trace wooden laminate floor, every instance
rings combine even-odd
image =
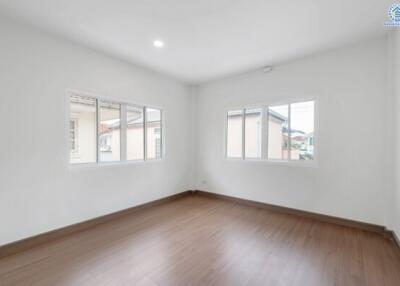
[[[0,260],[0,285],[31,285],[57,285],[91,286],[114,285],[186,285],[275,285],[317,286],[334,285],[346,286],[355,285],[400,286],[400,257],[392,242],[376,234],[289,215],[271,212],[263,209],[240,205],[230,202],[194,195],[190,195],[171,202],[141,211],[28,251]]]

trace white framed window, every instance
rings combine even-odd
[[[315,162],[315,136],[316,132],[315,113],[315,100],[307,100],[289,102],[273,105],[263,105],[256,107],[227,110],[226,137],[226,157],[245,160],[252,159],[263,159],[268,161],[281,162]]]
[[[314,152],[314,139],[315,124],[314,120],[315,116],[315,101],[307,101],[305,102],[299,102],[290,104],[289,124],[290,128],[289,147],[290,145],[289,159],[292,160],[303,161],[314,160],[315,155]]]
[[[227,112],[227,133],[226,131],[227,136],[226,143],[227,141],[226,148],[227,148],[226,153],[227,157],[232,158],[242,158],[243,156],[243,117],[243,109],[237,110],[231,110]]]
[[[145,108],[138,106],[126,105],[127,123],[126,140],[127,156],[127,161],[133,161],[144,160],[144,149],[145,145],[144,126],[144,112]]]
[[[98,103],[99,118],[98,123],[98,160],[101,162],[115,162],[121,160],[121,104],[107,101],[99,100]]]
[[[226,150],[226,156],[229,158],[244,159],[242,158],[253,159],[261,159],[262,147],[262,127],[263,107],[256,107],[254,108],[247,108],[231,110],[227,111]]]
[[[262,126],[263,108],[259,107],[257,108],[249,108],[244,110],[245,117],[244,118],[245,122],[244,127],[244,157],[250,159],[261,159],[262,137]]]
[[[163,137],[162,110],[158,108],[148,107],[106,99],[90,95],[91,96],[75,92],[68,92],[70,113],[68,124],[69,132],[70,164],[80,164],[93,163],[102,164],[133,161],[160,160],[163,156]]]
[[[162,112],[160,109],[152,108],[145,108],[146,113],[145,117],[146,133],[146,159],[160,159],[162,154],[162,135],[161,126],[162,122],[161,120],[162,116]]]
[[[268,147],[268,160],[287,160],[289,157],[289,138],[288,134],[289,124],[289,107],[288,103],[283,105],[268,106],[268,131],[267,135],[268,141],[267,145]]]
[[[93,98],[85,96],[80,96],[75,94],[71,94],[70,99],[69,131],[70,149],[70,163],[74,164],[93,163],[97,162],[97,150],[96,146],[97,138],[97,100]]]

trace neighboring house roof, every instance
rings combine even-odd
[[[138,125],[142,124],[143,121],[143,117],[141,113],[139,113],[135,116],[131,116],[127,121],[127,124],[130,125]],[[160,121],[159,118],[159,114],[149,113],[147,115],[147,123],[156,123]],[[120,128],[120,124],[119,120],[115,120],[116,121],[111,123],[107,126],[108,128],[109,129],[115,129]]]
[[[290,129],[292,135],[297,133],[298,135],[293,135],[295,136],[303,136],[307,133],[305,132],[300,130],[294,129]],[[283,127],[283,131],[287,133],[288,129],[289,128]]]
[[[269,108],[268,113],[271,117],[272,116],[277,119],[283,122],[287,121],[287,117],[282,115],[283,114],[280,114],[270,109]]]
[[[289,119],[285,116],[281,114],[270,109],[269,108],[268,114],[273,117],[277,120],[283,123],[284,122],[288,120]],[[290,129],[292,135],[293,134],[297,133],[297,136],[303,136],[303,137],[307,134],[304,131],[296,129]],[[230,115],[230,117],[242,116],[242,113],[240,113],[236,114]],[[288,128],[285,126],[283,126],[283,131],[284,133],[288,133]],[[249,114],[258,114],[259,112],[260,111],[255,111],[252,113],[246,113]]]

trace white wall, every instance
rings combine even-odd
[[[341,217],[384,225],[386,221],[385,209],[388,190],[385,172],[387,150],[386,149],[386,121],[391,119],[386,116],[388,94],[387,89],[387,40],[383,37],[351,46],[306,58],[276,67],[271,73],[253,72],[203,85],[199,88],[197,118],[198,131],[197,138],[197,188],[213,192]],[[318,167],[299,167],[261,162],[228,161],[224,157],[224,112],[225,108],[262,103],[280,103],[286,99],[301,98],[308,96],[317,96],[319,108]]]
[[[74,223],[109,213],[189,189],[198,189],[388,226],[400,232],[400,182],[393,193],[389,182],[393,177],[390,167],[392,153],[386,142],[390,123],[387,62],[389,53],[385,37],[306,58],[276,67],[272,73],[253,72],[199,86],[187,86],[150,71],[118,61],[95,52],[2,18],[0,22],[0,116],[0,245]],[[69,168],[65,89],[74,89],[123,100],[163,107],[165,116],[166,154],[164,161],[150,163],[88,168]],[[317,96],[319,106],[318,167],[298,167],[260,162],[227,161],[224,157],[224,112],[225,108],[262,103],[272,103],[306,96]],[[393,111],[400,114],[399,56],[397,56],[393,81],[395,100]],[[400,37],[397,33],[395,50],[400,50]],[[398,139],[400,135],[400,122],[398,116],[396,128]],[[396,158],[393,163],[400,164],[400,149]]]
[[[157,74],[107,57],[92,51],[1,18],[0,23],[0,118],[1,126],[0,145],[0,245],[40,233],[187,190],[190,186],[190,158],[189,153],[190,121],[192,102],[188,87]],[[151,163],[77,169],[69,169],[68,144],[66,129],[67,122],[65,93],[66,89],[74,89],[123,100],[163,107],[165,114],[166,157],[164,161]]]
[[[400,97],[400,32],[397,28],[397,31],[393,31],[390,36],[391,66],[391,73],[392,75],[391,80],[393,96],[393,100],[394,128],[395,132],[394,141],[394,148],[395,152],[394,161],[394,193],[392,199],[391,197],[393,211],[391,217],[390,221],[391,223],[390,227],[395,231],[398,237],[400,237],[400,166]]]

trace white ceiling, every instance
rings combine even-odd
[[[90,47],[130,62],[146,66],[155,70],[168,74],[186,82],[202,82],[255,68],[278,63],[366,38],[386,33],[383,23],[388,20],[387,11],[394,0],[209,0],[11,0],[0,0],[0,8],[1,12]],[[154,39],[161,39],[165,41],[165,47],[159,50],[151,45]]]

